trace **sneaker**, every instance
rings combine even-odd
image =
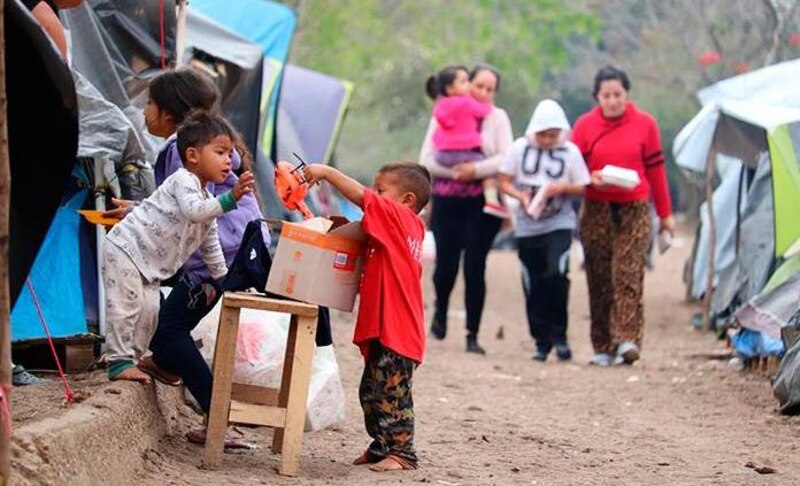
[[[38,377],[28,371],[21,365],[14,365],[12,372],[12,384],[15,386],[20,386],[35,385],[49,382],[50,380]]]
[[[434,318],[431,324],[430,330],[432,335],[439,340],[444,340],[446,336],[447,332],[446,324],[436,318]]]
[[[611,365],[613,361],[613,356],[607,353],[596,353],[589,362],[589,364],[601,367],[607,367]]]
[[[572,358],[572,353],[570,348],[568,344],[557,344],[555,346],[557,359],[562,362],[566,361],[570,361]]]
[[[467,353],[473,353],[483,355],[487,354],[486,353],[485,349],[480,346],[477,342],[477,338],[473,337],[467,337],[466,348]]]
[[[535,361],[541,362],[545,362],[548,356],[548,353],[543,351],[544,350],[537,350],[533,356],[532,359]]]
[[[501,219],[509,219],[511,216],[511,214],[507,207],[493,202],[486,202],[483,208],[483,212]]]
[[[632,364],[640,358],[640,352],[638,348],[635,343],[629,341],[625,341],[618,346],[616,359],[614,364],[625,364],[629,365]]]

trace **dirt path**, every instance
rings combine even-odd
[[[800,456],[797,452],[800,420],[778,416],[767,379],[730,370],[726,362],[699,357],[723,349],[722,343],[692,330],[687,323],[694,309],[684,304],[680,273],[689,245],[685,244],[656,260],[656,270],[647,275],[646,292],[647,327],[643,360],[630,368],[598,369],[585,365],[591,355],[585,276],[573,263],[570,336],[577,359],[571,364],[532,362],[533,345],[525,327],[517,259],[513,252],[494,252],[490,257],[487,277],[490,289],[481,337],[489,354],[485,357],[464,354],[463,323],[455,311],[447,341],[429,343],[427,361],[416,374],[414,394],[418,419],[417,441],[422,467],[416,472],[379,475],[348,464],[367,445],[356,394],[361,362],[356,348],[349,344],[351,316],[337,316],[334,328],[348,407],[348,420],[336,430],[306,434],[299,478],[281,478],[273,471],[278,459],[265,448],[242,455],[226,455],[221,473],[197,469],[201,451],[177,437],[163,439],[160,449],[148,452],[146,478],[147,484],[370,484],[427,483],[447,486],[497,484],[800,484]],[[265,443],[270,431],[247,431],[246,437]],[[773,467],[774,474],[759,474],[754,468]],[[495,334],[501,325],[506,338],[498,340]],[[426,275],[426,297],[433,295]]]

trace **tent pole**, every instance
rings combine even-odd
[[[707,257],[708,261],[706,285],[703,303],[703,316],[704,328],[707,332],[712,330],[711,313],[711,308],[714,290],[715,257],[716,235],[716,224],[714,214],[713,194],[714,190],[713,184],[715,171],[715,164],[716,152],[712,147],[708,153],[706,163],[706,179],[705,183],[709,230],[708,249]]]
[[[186,20],[187,8],[187,4],[186,0],[176,0],[177,8],[176,40],[176,65],[181,65],[181,61],[185,45]]]
[[[103,243],[106,235],[105,227],[101,225],[95,225],[96,231],[97,266],[98,309],[98,328],[101,336],[106,336],[106,327],[105,294],[102,277],[101,263]],[[106,211],[104,191],[97,190],[98,188],[107,186],[104,174],[102,169],[104,160],[95,159],[93,164],[94,176],[94,183],[95,209],[101,211]]]
[[[12,391],[11,378],[11,361],[10,328],[9,263],[8,259],[9,243],[10,193],[11,186],[10,167],[8,148],[5,61],[4,2],[0,2],[0,386],[2,390],[0,405],[0,486],[9,483],[10,472],[11,407],[10,396]]]

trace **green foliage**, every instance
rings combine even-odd
[[[426,78],[448,64],[459,63],[470,66],[478,62],[487,62],[497,67],[504,76],[497,102],[508,110],[517,131],[521,131],[540,96],[541,83],[546,73],[559,72],[569,61],[568,44],[576,38],[593,38],[599,36],[599,23],[595,17],[564,5],[556,0],[466,0],[460,1],[436,0],[427,2],[390,0],[311,0],[298,2],[299,26],[292,50],[291,62],[355,82],[354,96],[337,150],[337,161],[344,168],[365,180],[380,164],[393,159],[416,160],[432,105],[423,92]]]

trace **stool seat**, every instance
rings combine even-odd
[[[236,423],[275,427],[272,446],[273,452],[282,454],[278,473],[289,476],[296,476],[303,433],[317,322],[319,309],[316,305],[237,292],[226,292],[222,298],[222,307],[213,363],[213,385],[204,460],[204,467],[217,470],[220,466],[228,423]],[[233,372],[240,312],[242,308],[256,309],[291,314],[280,389],[233,382]]]

